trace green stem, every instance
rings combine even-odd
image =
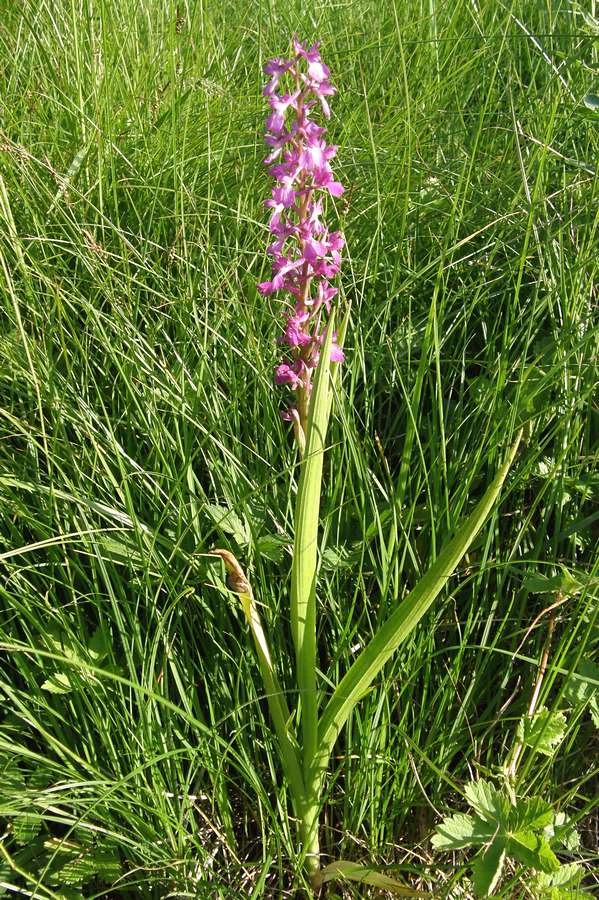
[[[317,660],[316,627],[316,576],[318,560],[318,531],[325,438],[330,407],[329,397],[330,383],[330,355],[335,316],[331,316],[315,379],[309,410],[306,439],[306,450],[301,466],[295,517],[295,537],[293,554],[291,588],[291,626],[296,655],[297,681],[300,695],[302,776],[306,790],[300,820],[300,828],[306,869],[310,876],[319,869],[318,818],[320,799],[318,785],[312,777],[317,750],[318,728],[318,699],[316,678]]]

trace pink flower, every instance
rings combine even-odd
[[[337,92],[329,80],[330,74],[320,55],[318,42],[310,46],[294,37],[292,42],[293,54],[290,59],[274,58],[265,65],[264,71],[270,78],[263,91],[271,108],[267,119],[265,140],[271,151],[264,162],[276,183],[265,205],[270,211],[269,229],[275,238],[266,249],[272,260],[273,274],[271,280],[258,283],[258,291],[265,296],[283,290],[294,298],[295,313],[287,314],[284,332],[278,340],[289,348],[290,359],[279,364],[275,370],[275,383],[287,385],[297,393],[298,401],[283,417],[305,429],[312,371],[318,363],[332,301],[339,291],[328,282],[339,272],[344,238],[340,231],[329,231],[323,220],[325,197],[340,197],[344,191],[343,185],[335,179],[330,163],[337,153],[337,147],[326,143],[326,129],[311,118],[314,109],[321,108],[326,119],[331,115],[327,98]],[[343,362],[344,355],[334,336],[330,361]]]

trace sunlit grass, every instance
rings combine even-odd
[[[597,576],[597,121],[580,101],[591,85],[596,49],[584,20],[566,3],[257,3],[249,5],[82,0],[59,3],[0,1],[0,332],[1,662],[0,813],[8,826],[0,879],[40,897],[112,896],[282,896],[294,886],[290,801],[281,782],[252,644],[239,608],[202,552],[227,545],[244,561],[278,661],[292,659],[288,622],[290,545],[298,463],[272,380],[281,309],[254,289],[267,276],[261,63],[284,50],[291,33],[320,38],[339,90],[330,127],[349,201],[336,207],[348,244],[341,289],[352,313],[339,399],[334,405],[324,474],[319,658],[323,673],[337,683],[378,624],[432,562],[446,538],[487,486],[521,423],[526,435],[498,508],[447,591],[360,704],[336,750],[322,837],[322,854],[395,865],[410,884],[442,894],[457,890],[464,871],[431,851],[430,838],[437,817],[460,802],[453,787],[504,763],[528,704],[546,634],[545,610],[556,598],[529,590],[530,574]],[[596,865],[596,774],[589,712],[571,710],[566,737],[553,757],[524,756],[517,782],[579,818],[588,869]],[[584,586],[559,608],[542,702],[551,709],[570,709],[562,694],[567,672],[596,654],[596,591]]]

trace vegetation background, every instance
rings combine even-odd
[[[325,463],[319,603],[322,677],[338,678],[381,620],[428,565],[461,517],[483,493],[520,423],[526,436],[498,508],[456,577],[353,715],[334,762],[323,830],[324,853],[390,865],[413,885],[447,896],[468,896],[464,857],[433,853],[429,839],[440,816],[463,804],[458,789],[472,777],[497,772],[514,746],[516,723],[526,712],[551,620],[554,630],[539,702],[566,715],[566,727],[548,755],[525,751],[517,773],[517,791],[544,796],[577,822],[592,891],[598,838],[596,730],[588,710],[597,693],[572,691],[572,671],[592,668],[597,646],[597,318],[599,118],[584,97],[598,82],[599,29],[594,1],[412,0],[312,1],[0,0],[0,648],[0,892],[38,897],[279,897],[293,891],[293,840],[253,649],[241,611],[222,583],[222,571],[199,554],[216,545],[233,550],[248,568],[285,684],[292,685],[287,593],[297,460],[272,380],[283,309],[254,289],[268,275],[261,64],[286,52],[291,34],[319,40],[338,89],[328,136],[339,148],[336,172],[349,189],[328,215],[339,220],[348,240],[340,304],[352,306],[347,355]],[[505,895],[527,894],[515,873]]]

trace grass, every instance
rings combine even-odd
[[[375,862],[439,896],[468,896],[465,859],[432,853],[429,839],[440,816],[461,803],[460,789],[473,775],[497,771],[513,747],[517,722],[528,706],[547,632],[548,609],[561,591],[531,590],[531,576],[555,577],[563,565],[578,582],[558,609],[541,703],[568,712],[566,735],[550,757],[525,751],[516,776],[517,791],[542,795],[578,821],[590,891],[597,882],[596,732],[584,705],[567,701],[569,673],[597,652],[597,386],[598,119],[581,102],[596,76],[597,36],[568,2],[380,2],[212,4],[122,0],[0,1],[0,345],[0,566],[0,813],[4,818],[0,883],[31,897],[279,897],[293,894],[295,840],[250,636],[219,568],[199,554],[215,546],[231,548],[248,568],[284,686],[293,684],[288,590],[297,460],[272,382],[282,310],[254,290],[267,273],[261,63],[285,51],[291,33],[319,38],[338,87],[329,136],[340,147],[337,171],[349,190],[336,209],[349,244],[340,286],[351,316],[341,390],[334,407],[322,502],[319,657],[323,675],[338,681],[371,633],[433,560],[458,521],[482,495],[521,423],[526,437],[497,509],[457,576],[354,713],[334,758],[321,840],[324,856]],[[505,896],[525,896],[526,881],[511,881]],[[348,896],[367,897],[367,888],[342,888]]]

